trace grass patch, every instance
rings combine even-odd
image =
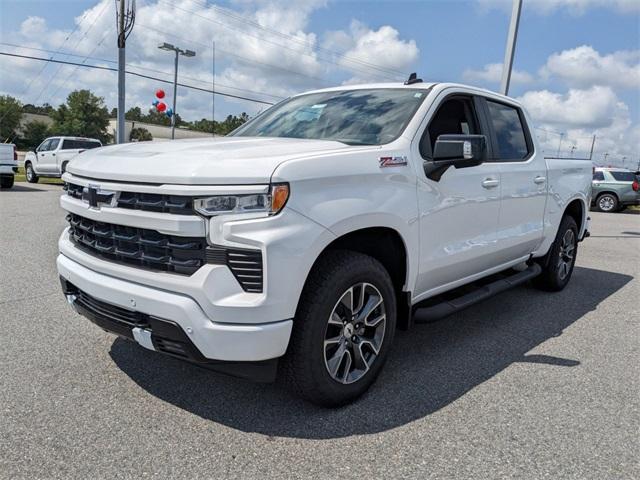
[[[65,183],[59,178],[50,178],[40,177],[38,183],[47,184],[54,184],[61,185]],[[26,177],[24,167],[19,167],[18,171],[15,175],[15,182],[26,182]]]

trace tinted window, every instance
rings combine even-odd
[[[64,139],[62,149],[64,150],[68,150],[81,149],[86,150],[96,148],[101,146],[100,142],[86,140],[82,140]]]
[[[518,110],[512,107],[494,102],[487,101],[490,118],[497,140],[498,152],[494,152],[500,160],[513,160],[524,159],[529,153],[525,134]]]
[[[51,140],[46,140],[38,147],[37,151],[41,152],[44,151],[48,151],[51,143]]]
[[[440,135],[451,134],[479,134],[480,132],[477,123],[473,103],[470,98],[452,98],[445,101],[439,106],[437,111],[430,123],[428,129],[429,138],[432,150],[435,146],[435,142]],[[421,153],[425,156],[424,146],[425,145],[421,145]]]
[[[604,176],[603,172],[599,171],[597,171],[593,173],[593,180],[596,181],[604,181]]]
[[[48,148],[48,150],[55,150],[57,147],[60,141],[60,139],[58,138],[53,138],[55,139],[51,139],[50,144]]]
[[[316,93],[294,97],[276,105],[235,131],[232,136],[286,137],[293,138],[333,140],[353,145],[378,145],[388,143],[396,139],[402,132],[428,93],[424,90],[408,89],[362,89]]]
[[[610,171],[610,173],[614,178],[615,180],[620,181],[628,182],[632,182],[636,181],[636,177],[634,173],[633,172],[615,171]]]

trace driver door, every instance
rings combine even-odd
[[[497,265],[497,233],[501,197],[500,174],[498,166],[490,161],[477,166],[457,169],[451,166],[438,181],[430,179],[420,171],[418,185],[418,200],[420,216],[420,265],[415,294],[419,300],[473,280],[475,276]],[[491,154],[490,132],[479,101],[475,96],[455,94],[443,97],[435,102],[437,107],[428,124],[420,141],[420,154],[425,162],[432,161],[432,154],[436,139],[443,134],[481,134],[487,137],[488,158]]]

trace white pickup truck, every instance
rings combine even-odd
[[[25,158],[24,163],[26,179],[30,183],[37,183],[40,177],[51,177],[58,178],[62,176],[66,170],[69,161],[81,153],[86,150],[97,148],[102,146],[101,142],[97,139],[78,137],[51,137],[44,140],[34,151],[28,152]]]
[[[572,275],[579,241],[588,236],[592,166],[586,161],[545,159],[531,130],[528,115],[516,101],[485,90],[454,84],[429,84],[413,79],[404,84],[379,84],[333,88],[297,95],[267,110],[225,138],[117,145],[82,153],[63,176],[67,191],[60,199],[70,224],[60,237],[57,264],[64,294],[77,311],[104,329],[134,341],[146,348],[238,376],[265,381],[278,377],[304,398],[326,406],[344,405],[365,392],[378,375],[390,351],[396,329],[435,320],[527,280],[548,291],[563,290]]]
[[[0,143],[0,188],[7,189],[13,187],[14,183],[15,174],[18,170],[17,153],[16,147],[14,144],[6,143]]]

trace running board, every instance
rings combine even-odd
[[[429,323],[440,319],[459,311],[479,302],[523,283],[539,275],[542,270],[538,263],[534,263],[525,270],[516,272],[506,277],[501,278],[485,285],[479,286],[472,291],[453,298],[443,299],[443,301],[426,307],[419,307],[415,310],[413,319],[415,323]]]

